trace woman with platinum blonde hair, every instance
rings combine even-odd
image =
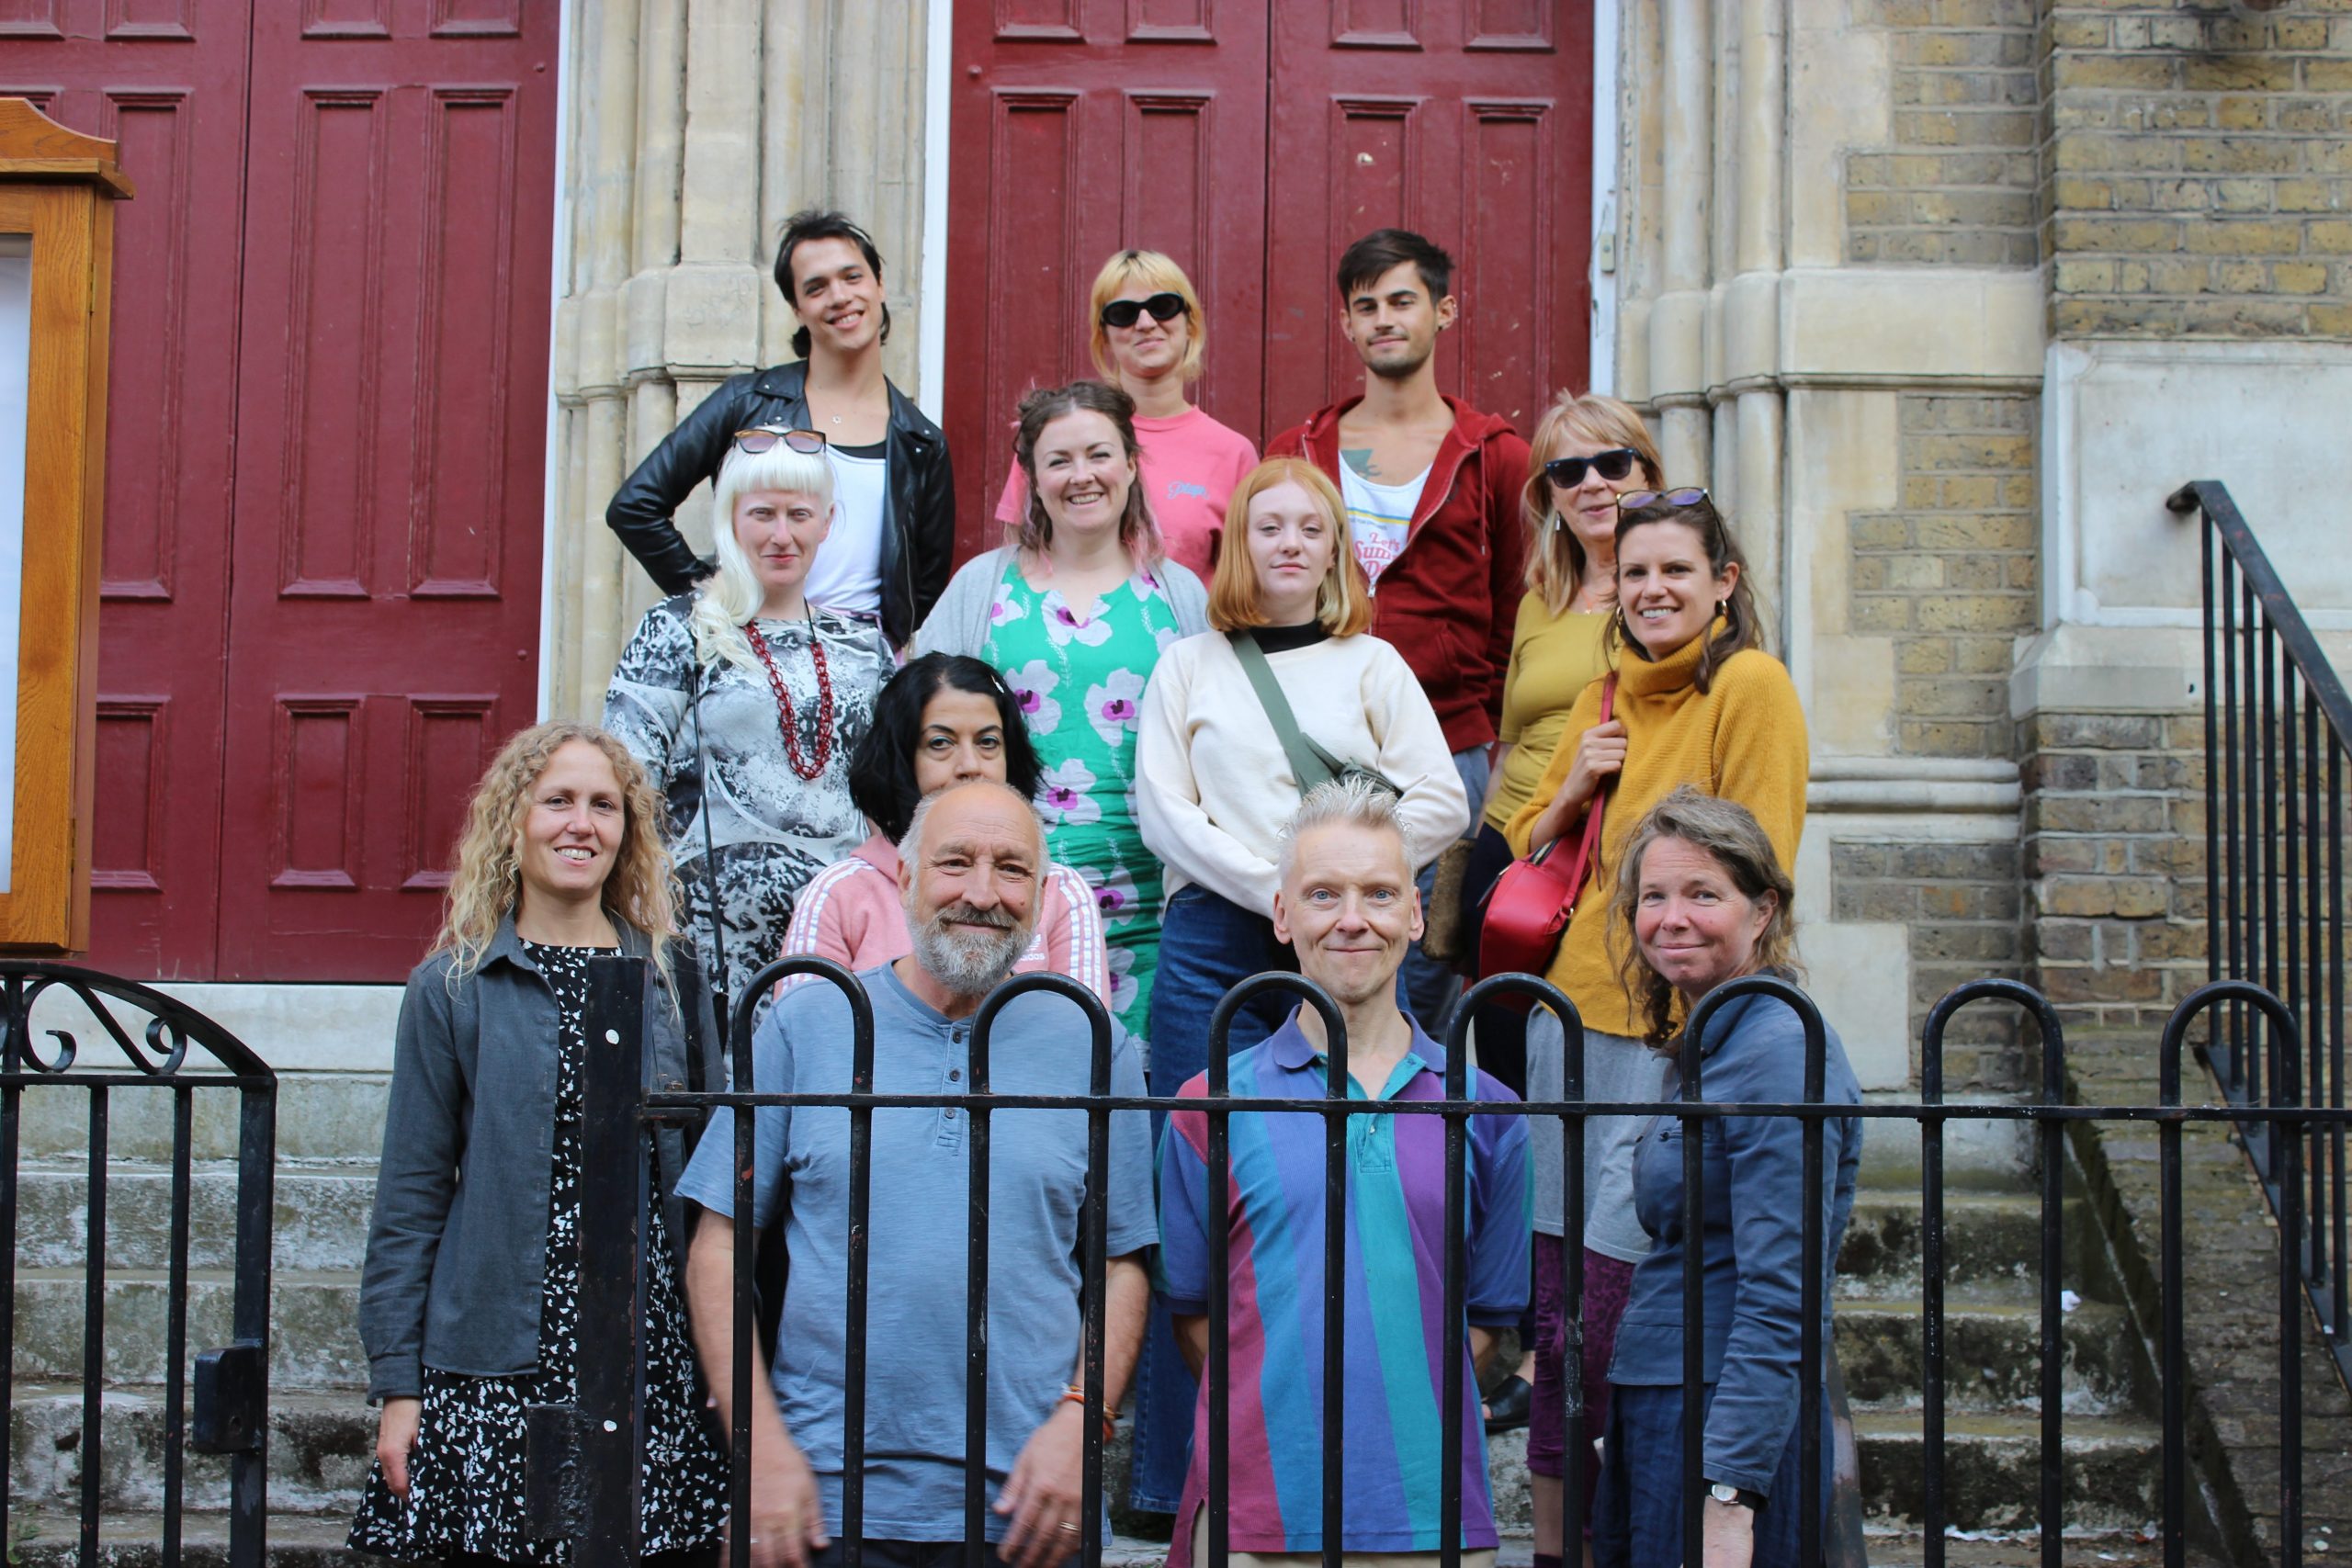
[[[1125,249],[1109,257],[1093,280],[1088,307],[1091,353],[1097,372],[1134,400],[1133,425],[1139,443],[1138,482],[1159,523],[1168,556],[1204,578],[1210,573],[1233,488],[1259,459],[1250,439],[1213,418],[1185,395],[1201,374],[1206,334],[1203,305],[1189,276],[1171,257],[1153,250]],[[1018,525],[1027,510],[1029,488],[1023,469],[1016,464],[1007,479],[995,515],[1009,526]]]
[[[533,1532],[525,1496],[529,1406],[572,1404],[577,1389],[584,1075],[590,962],[598,952],[655,961],[650,983],[672,1002],[647,1010],[649,1067],[664,1081],[715,1086],[714,1020],[690,956],[671,952],[670,867],[661,841],[661,800],[642,769],[613,736],[582,725],[549,722],[516,734],[491,764],[471,799],[439,937],[411,977],[401,1010],[358,1324],[369,1360],[369,1400],[381,1405],[374,1464],[348,1539],[352,1548],[392,1557],[466,1564],[566,1562],[565,1542]],[[707,1419],[679,1290],[685,1214],[674,1190],[687,1148],[682,1129],[650,1131],[662,1185],[648,1216],[643,1332],[646,1461],[641,1517],[646,1561],[678,1567],[716,1541],[725,1517],[726,1459]]]
[[[709,580],[650,609],[622,654],[607,689],[604,723],[641,762],[667,798],[670,844],[687,906],[680,923],[720,989],[737,989],[780,952],[799,891],[819,871],[853,852],[867,834],[849,788],[849,759],[871,721],[875,696],[896,660],[879,626],[813,606],[805,594],[811,566],[834,518],[833,474],[821,434],[764,427],[739,432],[714,484],[712,522],[718,570]]]

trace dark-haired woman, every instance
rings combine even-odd
[[[1607,940],[1607,915],[1624,844],[1647,808],[1682,784],[1742,804],[1762,825],[1786,870],[1792,870],[1804,820],[1808,757],[1804,716],[1786,669],[1764,650],[1743,559],[1724,521],[1701,489],[1620,495],[1614,539],[1615,607],[1609,631],[1616,680],[1612,719],[1599,717],[1605,680],[1592,681],[1577,698],[1544,775],[1507,829],[1517,855],[1581,832],[1586,813],[1607,789],[1600,859],[1546,976],[1574,1001],[1585,1026],[1584,1092],[1591,1100],[1634,1103],[1657,1099],[1663,1072],[1625,996]],[[1565,1243],[1539,1233],[1536,1250],[1537,1373],[1531,1451],[1556,1467],[1565,1387],[1560,1359],[1569,1343],[1579,1344],[1589,1437],[1606,1416],[1605,1367],[1636,1263],[1650,1248],[1632,1203],[1632,1156],[1645,1117],[1590,1117],[1585,1128],[1584,1290],[1580,1314],[1565,1299]],[[1557,1098],[1563,1039],[1557,1020],[1539,1010],[1526,1028],[1532,1099]],[[1563,1140],[1557,1122],[1538,1117],[1530,1131],[1532,1165],[1558,1190]],[[1559,1486],[1539,1472],[1538,1534],[1559,1530]],[[1566,1334],[1569,1318],[1579,1318],[1580,1336]]]
[[[590,959],[600,951],[655,961],[654,985],[674,1003],[647,1010],[649,1065],[665,1077],[697,1082],[691,1057],[712,1063],[707,995],[672,934],[671,874],[662,840],[662,801],[640,766],[613,736],[582,725],[548,722],[517,733],[503,747],[474,792],[434,949],[410,976],[401,1012],[358,1316],[370,1369],[368,1398],[382,1404],[372,1469],[348,1540],[359,1551],[458,1565],[571,1562],[570,1541],[535,1533],[525,1496],[529,1407],[572,1403],[577,1391],[585,1024]],[[704,1562],[725,1520],[727,1462],[706,1415],[679,1286],[684,1205],[666,1198],[649,1210],[645,1254],[643,1544],[648,1563]],[[673,1127],[651,1134],[666,1194],[684,1168],[682,1134]]]
[[[969,656],[933,653],[918,657],[891,678],[876,700],[872,726],[851,759],[848,788],[876,831],[853,854],[820,872],[801,892],[784,943],[783,956],[815,953],[858,972],[905,956],[913,950],[899,884],[898,845],[921,799],[953,784],[983,779],[1004,784],[1034,799],[1042,771],[1015,696],[994,669]],[[1042,877],[1035,937],[1014,971],[1068,974],[1109,1000],[1107,963],[1100,916],[1091,892],[1079,874],[1057,863]]]
[[[1796,1568],[1805,1513],[1826,1518],[1834,1459],[1832,1407],[1824,1389],[1818,1496],[1808,1503],[1801,1489],[1800,1371],[1803,1323],[1803,1122],[1792,1117],[1721,1118],[1700,1122],[1703,1196],[1695,1234],[1685,1227],[1684,1122],[1662,1114],[1640,1139],[1632,1164],[1634,1205],[1655,1246],[1636,1268],[1611,1365],[1611,1397],[1593,1534],[1593,1562],[1603,1568]],[[1630,832],[1610,911],[1621,945],[1624,993],[1636,1000],[1641,1038],[1670,1062],[1662,1098],[1674,1099],[1695,1055],[1702,1099],[1719,1103],[1794,1103],[1805,1100],[1806,1045],[1799,1016],[1771,997],[1734,998],[1692,1039],[1679,1024],[1717,987],[1758,972],[1793,980],[1792,886],[1778,844],[1747,809],[1684,785],[1667,795]],[[1859,1117],[1824,1121],[1819,1343],[1829,1366],[1831,1275],[1855,1194],[1862,1134]],[[1702,1465],[1694,1477],[1683,1464],[1684,1249],[1702,1248],[1705,1286]],[[1859,1088],[1837,1033],[1826,1032],[1824,1102],[1859,1105]],[[1690,1484],[1705,1489],[1698,1549],[1683,1539],[1683,1495]]]
[[[1159,934],[1161,866],[1142,840],[1136,800],[1136,750],[1143,694],[1162,651],[1178,639],[1206,629],[1205,590],[1193,572],[1165,557],[1153,514],[1137,483],[1137,442],[1128,397],[1097,381],[1031,392],[1023,401],[1015,453],[1029,485],[1029,504],[1010,543],[961,568],[916,637],[916,650],[971,653],[1001,671],[1018,697],[1045,771],[1037,805],[1048,826],[1047,852],[1086,877],[1106,926],[1114,1010],[1130,1032],[1144,1038]]]

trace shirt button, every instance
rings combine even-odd
[[[951,1082],[960,1081],[960,1070],[952,1068],[947,1077]]]

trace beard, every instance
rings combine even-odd
[[[1016,920],[1000,909],[982,910],[960,902],[937,909],[929,919],[910,923],[914,954],[922,967],[950,990],[961,996],[983,996],[1005,980],[1029,944],[1032,933],[1029,922]],[[988,931],[971,931],[972,926],[987,927]]]
[[[1367,370],[1373,375],[1387,381],[1399,382],[1414,378],[1434,355],[1434,342],[1428,350],[1412,355],[1409,343],[1401,345],[1409,356],[1400,356],[1394,354],[1376,362],[1367,357],[1364,361]],[[1399,345],[1384,344],[1377,346],[1387,349]]]

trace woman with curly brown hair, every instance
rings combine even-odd
[[[660,832],[662,800],[625,746],[599,728],[553,722],[521,731],[504,745],[475,791],[458,853],[443,928],[403,997],[358,1318],[370,1365],[369,1400],[381,1403],[375,1466],[348,1540],[358,1551],[458,1564],[567,1562],[567,1544],[530,1534],[525,1496],[526,1407],[573,1402],[576,1383],[584,1022],[590,958],[599,952],[649,960],[670,1006],[648,1009],[653,1069],[665,1080],[710,1082],[708,993],[673,936],[672,874]],[[677,1284],[684,1215],[670,1194],[685,1155],[681,1133],[655,1134],[664,1201],[650,1211],[646,1259],[644,1541],[650,1559],[682,1562],[717,1540],[724,1517],[726,1460],[706,1422]]]

